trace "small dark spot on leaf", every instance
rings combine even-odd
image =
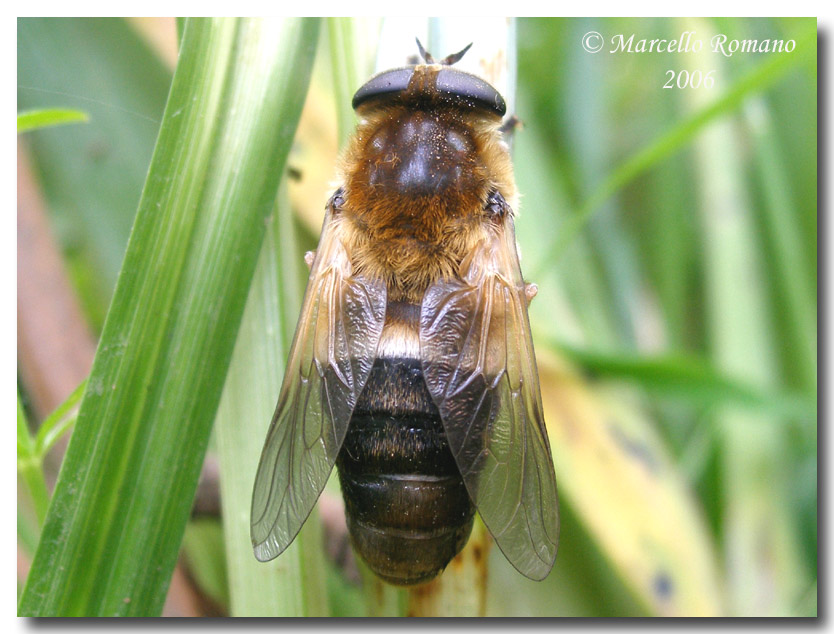
[[[628,455],[636,459],[642,463],[649,472],[656,472],[658,469],[658,464],[654,455],[648,447],[643,443],[628,436],[615,423],[609,423],[608,428],[611,435],[614,440],[624,451]]]
[[[656,573],[652,582],[652,591],[661,599],[666,600],[673,594],[673,583],[671,578],[667,572],[661,570]]]
[[[86,154],[89,159],[95,162],[100,162],[107,158],[110,153],[110,145],[104,138],[98,138],[100,139],[95,139],[89,142],[86,147]]]

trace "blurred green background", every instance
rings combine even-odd
[[[817,612],[817,102],[816,19],[552,19],[511,21],[517,45],[516,113],[523,122],[512,146],[522,207],[516,225],[525,276],[540,287],[530,310],[560,496],[561,541],[555,569],[541,584],[525,580],[492,548],[484,602],[486,615],[536,616],[775,615],[812,616]],[[85,112],[90,121],[20,135],[18,226],[18,388],[32,437],[41,423],[83,378],[110,302],[156,141],[176,59],[176,29],[172,20],[18,19],[18,111],[65,107]],[[293,264],[278,268],[282,297],[297,305],[305,272],[296,268],[301,252],[315,245],[322,209],[331,189],[339,138],[333,60],[346,45],[369,58],[379,21],[323,23],[308,96],[289,159],[291,173],[279,201],[283,241],[274,244]],[[241,587],[228,516],[220,518],[216,490],[230,490],[216,455],[235,442],[234,435],[211,440],[199,492],[163,614],[249,614],[243,596],[259,592]],[[349,558],[328,556],[317,573],[324,578],[297,582],[327,589],[325,601],[304,613],[349,615],[408,612],[413,597],[395,596],[383,610],[359,584]],[[93,334],[76,363],[56,363],[52,352],[78,331],[67,327],[49,281],[51,274],[24,257],[31,231],[53,245],[84,330]],[[18,579],[21,590],[38,541],[39,519],[22,444],[19,413]],[[676,39],[689,30],[705,43],[697,54],[609,53],[612,36]],[[708,45],[716,33],[738,40],[796,40],[791,52],[718,55]],[[711,76],[714,86],[664,88],[670,71]],[[582,50],[582,37],[592,30],[604,36],[606,46],[596,55]],[[61,444],[42,463],[49,489],[60,462]],[[247,311],[225,389],[234,383],[247,327]],[[327,542],[340,544],[338,523],[324,523]],[[273,596],[251,596],[269,614]],[[32,188],[20,186],[21,173],[31,174]],[[48,222],[31,221],[34,206]],[[306,548],[324,538],[314,533]]]

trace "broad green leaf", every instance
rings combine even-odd
[[[150,616],[160,612],[181,541],[269,213],[303,101],[316,42],[317,20],[193,19],[186,24],[179,61],[125,259],[82,404],[19,609],[20,615],[115,615]]]
[[[171,73],[125,21],[118,18],[19,18],[17,24],[17,110],[64,108],[82,110],[91,118],[87,125],[71,125],[32,131],[23,137],[31,152],[56,235],[64,253],[72,282],[79,293],[84,312],[97,331],[101,328],[119,272],[170,86]]]

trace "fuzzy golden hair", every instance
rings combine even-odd
[[[343,228],[355,271],[386,281],[390,300],[419,303],[425,290],[433,281],[458,275],[460,263],[483,237],[490,218],[484,208],[490,191],[499,192],[514,210],[517,199],[510,157],[500,131],[500,117],[491,113],[466,111],[451,105],[419,109],[401,104],[389,104],[383,107],[370,107],[359,110],[363,117],[342,158],[340,169],[344,185]]]

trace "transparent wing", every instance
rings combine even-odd
[[[557,492],[552,460],[544,423],[539,383],[527,311],[527,298],[518,260],[511,216],[507,215],[502,224],[489,227],[488,235],[462,265],[461,279],[441,281],[428,288],[421,309],[420,338],[424,374],[429,390],[440,411],[448,441],[469,492],[483,520],[507,559],[524,575],[537,581],[547,576],[555,560],[559,527]]]
[[[386,288],[383,282],[352,276],[349,259],[340,237],[340,224],[328,211],[318,250],[311,272],[276,410],[263,449],[254,486],[251,515],[251,534],[255,555],[261,561],[270,560],[279,555],[294,539],[316,502],[331,472],[344,439],[355,404],[369,376],[384,322],[386,302]]]

